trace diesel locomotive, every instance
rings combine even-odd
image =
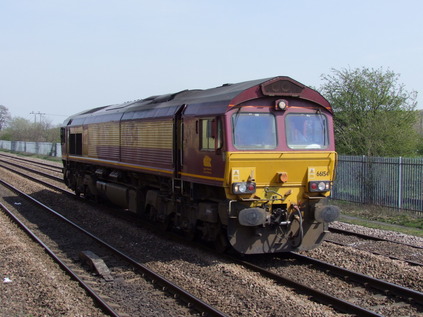
[[[79,195],[98,200],[111,202],[150,221],[157,222],[165,228],[174,228],[188,236],[212,242],[220,249],[231,248],[242,254],[273,253],[316,248],[322,241],[329,223],[337,219],[340,209],[327,203],[333,182],[337,157],[334,144],[332,109],[328,101],[316,91],[288,77],[281,76],[232,84],[225,84],[216,88],[201,90],[186,90],[171,94],[154,96],[136,101],[94,108],[69,117],[61,128],[61,137],[64,180],[67,186]]]

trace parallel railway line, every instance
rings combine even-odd
[[[29,178],[35,181],[41,182],[46,185],[50,184],[49,183],[35,177],[33,177],[18,170],[8,167],[11,166],[28,172],[59,182],[63,182],[63,178],[53,175],[49,173],[45,172],[25,166],[19,165],[20,164],[10,162],[0,159],[0,162],[3,162],[2,167],[22,176]]]
[[[10,160],[27,163],[31,165],[39,166],[54,171],[61,172],[62,168],[57,165],[53,163],[41,162],[37,160],[26,158],[20,156],[16,156],[4,153],[0,153],[0,158],[2,158],[6,161],[12,161]]]
[[[251,262],[232,258],[232,260],[241,263],[242,265],[271,279],[278,283],[288,286],[293,287],[296,291],[304,293],[311,297],[315,300],[321,303],[326,303],[324,304],[329,305],[342,312],[350,314],[354,314],[358,316],[382,316],[377,313],[365,308],[359,306],[345,300],[321,291],[314,289],[314,288],[298,282],[293,279],[285,277],[279,274],[273,272],[262,267],[256,265]]]
[[[365,289],[366,297],[370,298],[375,297],[375,302],[378,302],[381,297],[390,296],[396,305],[410,305],[414,305],[418,311],[421,311],[423,306],[423,293],[412,289],[371,277],[367,275],[355,272],[320,260],[296,253],[291,253],[285,256],[277,256],[271,262],[285,261],[287,256],[294,261],[287,265],[296,266],[310,266],[318,271],[323,275],[333,276],[342,280],[356,290],[360,288]],[[304,281],[297,275],[294,280],[288,272],[279,269],[277,262],[274,267],[269,263],[263,264],[267,260],[259,259],[252,260],[241,260],[241,263],[247,267],[264,275],[272,279],[276,282],[291,286],[298,290],[311,296],[320,302],[328,304],[343,312],[355,314],[359,316],[381,316],[372,309],[378,308],[362,304],[356,304],[357,299],[349,300],[346,296],[342,297],[334,294],[329,290],[320,290]],[[389,306],[390,300],[386,300],[385,305]],[[336,286],[336,282],[328,282],[328,284],[332,283]],[[240,261],[236,259],[232,259],[235,261]],[[369,302],[372,302],[371,298]]]
[[[388,239],[360,233],[356,232],[349,231],[349,230],[333,228],[334,227],[330,228],[329,227],[329,231],[333,233],[338,233],[343,235],[347,235],[354,236],[358,238],[361,238],[366,240],[381,241],[392,243],[399,244],[403,246],[407,246],[419,249],[423,249],[423,247],[414,245],[412,244],[395,241]]]
[[[331,237],[326,238],[325,242],[347,247],[349,246],[360,249],[365,245],[367,245],[372,242],[386,243],[389,247],[385,248],[384,252],[373,250],[366,250],[374,254],[387,257],[393,260],[403,261],[411,265],[423,267],[423,247],[382,238],[378,238],[370,235],[365,235],[344,230],[330,228],[330,232],[337,233]],[[349,242],[341,241],[336,238],[337,234],[342,235],[343,241],[345,236],[352,236],[356,238]],[[402,256],[398,256],[396,250],[401,250]],[[405,253],[409,257],[403,257]],[[379,251],[382,248],[378,247]]]
[[[55,262],[59,264],[62,269],[75,280],[77,280],[81,286],[95,301],[100,307],[104,312],[111,316],[117,317],[121,316],[117,312],[92,289],[88,284],[63,261],[58,257],[54,251],[50,248],[22,221],[8,208],[4,204],[0,203],[0,209],[29,236],[41,246],[50,256]]]
[[[47,242],[43,242],[30,228],[31,224],[25,226],[24,221],[14,214],[5,205],[1,204],[2,210],[4,211],[39,243],[40,243],[47,252],[74,278],[78,280],[83,287],[101,306],[106,312],[112,316],[131,316],[110,299],[110,294],[102,294],[93,290],[101,287],[101,283],[83,281],[87,279],[87,274],[78,275],[77,271],[84,272],[83,268],[74,269],[77,265],[69,260],[69,256],[63,256],[64,253],[73,254],[75,246],[82,245],[89,245],[93,248],[93,243],[86,240],[90,239],[100,246],[95,249],[101,248],[102,257],[109,257],[107,253],[113,254],[113,262],[118,261],[117,256],[127,264],[115,264],[115,266],[124,267],[129,264],[131,267],[124,269],[127,273],[139,271],[139,275],[154,284],[159,285],[161,289],[167,293],[171,293],[177,299],[186,303],[189,310],[194,309],[199,312],[208,316],[224,316],[226,315],[196,297],[177,285],[167,280],[144,265],[134,260],[101,239],[97,237],[52,209],[16,188],[9,184],[1,180],[1,184],[25,199],[30,201],[48,213],[48,217],[55,216],[59,221],[55,222],[54,230],[51,232],[45,227],[43,234],[49,236],[53,236],[59,232],[64,236],[59,239],[67,241],[54,247],[47,246]],[[84,238],[77,241],[71,241],[72,237],[76,237],[80,238],[83,233]],[[57,229],[64,225],[67,227],[71,226],[73,229]],[[69,233],[76,230],[78,233]],[[121,309],[120,313],[115,311]],[[121,275],[125,273],[120,271]],[[113,306],[119,309],[111,308]]]

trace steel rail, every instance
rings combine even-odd
[[[48,211],[57,217],[80,231],[94,240],[102,246],[110,250],[127,261],[138,269],[154,283],[160,285],[162,289],[166,290],[174,295],[178,298],[186,303],[188,307],[196,309],[196,310],[209,316],[213,316],[222,317],[226,315],[203,301],[187,291],[151,270],[146,266],[126,255],[114,247],[86,230],[49,207],[11,185],[0,179],[0,183],[29,200],[38,206]]]
[[[289,254],[296,259],[305,262],[312,264],[319,268],[327,271],[331,273],[339,276],[343,278],[347,278],[356,282],[372,288],[376,289],[385,293],[388,292],[406,300],[412,300],[416,303],[422,305],[423,303],[423,293],[415,290],[381,280],[359,273],[336,266],[325,262],[292,252]]]
[[[373,236],[360,233],[358,233],[342,229],[339,229],[330,227],[329,230],[330,232],[354,236],[364,239],[377,241],[381,241],[393,243],[402,245],[419,249],[423,249],[423,247],[397,241],[395,241],[383,238]]]
[[[389,255],[373,251],[365,251],[379,256],[383,256],[393,260],[400,261],[407,263],[414,266],[423,266],[423,263],[418,262],[410,260],[404,259],[403,259]],[[326,239],[325,237],[324,242],[328,242],[334,244],[342,246],[350,246],[350,245],[345,243],[339,242],[330,239]]]
[[[42,172],[33,169],[29,167],[22,166],[18,164],[6,161],[2,159],[0,159],[0,162],[2,162],[22,169],[31,172],[41,174],[45,177],[49,178],[56,181],[60,181],[63,182],[63,179],[60,177],[55,176]],[[22,174],[26,176],[28,175]],[[6,166],[5,168],[7,168]]]
[[[14,215],[12,211],[8,209],[5,205],[0,202],[0,207],[7,216],[15,223],[34,241],[39,244],[54,261],[73,279],[77,281],[82,288],[86,291],[91,298],[93,298],[103,311],[111,316],[116,317],[121,316],[111,307],[86,283],[69,267],[33,232],[21,221]]]
[[[282,285],[290,287],[301,293],[303,293],[314,298],[315,301],[331,306],[335,309],[341,312],[349,314],[354,314],[358,316],[369,317],[374,317],[376,316],[381,317],[382,315],[349,302],[336,297],[317,290],[298,282],[267,270],[252,263],[234,258],[230,257],[231,260],[238,263],[275,281]]]
[[[63,168],[52,164],[51,164],[35,161],[30,159],[26,159],[21,157],[14,156],[3,154],[5,153],[0,153],[0,157],[4,157],[20,161],[22,161],[30,163],[34,165],[38,165],[51,168],[56,170],[56,169],[60,170]]]
[[[12,172],[16,174],[26,178],[50,188],[54,189],[63,193],[73,195],[71,196],[76,196],[74,192],[69,191],[58,187],[47,182],[37,178],[29,175],[6,166],[0,164],[0,167]],[[40,174],[40,176],[43,176],[48,175],[38,171],[34,172],[35,173]],[[63,179],[55,178],[54,180],[58,181],[63,183]]]

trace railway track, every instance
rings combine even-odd
[[[61,162],[54,163],[53,161],[49,161],[47,160],[34,158],[33,156],[26,157],[21,155],[14,154],[9,152],[0,152],[0,157],[7,159],[17,160],[21,162],[26,162],[33,165],[37,165],[52,168],[57,168],[57,167],[61,168]]]
[[[330,227],[329,230],[332,233],[337,233],[339,234],[352,236],[366,240],[377,241],[381,241],[393,243],[398,244],[403,246],[407,246],[419,249],[423,249],[423,247],[411,244],[392,240],[384,238],[366,234],[355,232],[348,230]]]
[[[315,300],[321,303],[332,306],[337,310],[344,313],[357,315],[358,316],[381,316],[381,315],[368,309],[364,308],[342,299],[335,296],[330,295],[324,292],[320,291],[294,280],[275,273],[260,266],[256,265],[251,262],[247,261],[243,261],[238,259],[233,258],[232,261],[238,262],[242,265],[271,279],[278,283],[288,286],[292,287],[299,292],[304,293],[311,297]]]
[[[84,279],[82,278],[76,273],[62,260],[57,256],[55,252],[44,243],[31,229],[27,226],[8,208],[4,204],[0,203],[0,209],[30,237],[33,240],[38,243],[61,268],[70,276],[79,283],[82,288],[87,292],[89,296],[95,300],[95,301],[106,314],[113,316],[119,317],[120,315],[90,287],[88,283],[84,282]]]
[[[423,266],[423,247],[407,243],[402,242],[360,233],[354,232],[347,230],[335,228],[329,228],[331,235],[327,238],[325,238],[325,242],[331,243],[343,246],[349,246],[360,249],[363,249],[376,255],[385,256],[391,259],[405,262],[410,265],[419,266]],[[379,251],[383,249],[383,252]]]
[[[26,158],[19,156],[3,153],[0,152],[0,160],[10,163],[14,162],[18,162],[20,165],[25,164],[27,164],[38,167],[55,172],[61,173],[62,171],[62,166],[59,165],[54,163],[53,162],[49,163],[46,161],[35,160],[30,158]]]
[[[120,269],[119,276],[131,275],[131,280],[147,280],[166,293],[169,293],[177,299],[186,303],[187,309],[186,313],[194,310],[198,313],[208,316],[227,316],[201,300],[187,291],[156,273],[144,265],[136,261],[100,238],[94,235],[47,206],[11,185],[1,180],[1,184],[17,194],[22,198],[36,205],[46,213],[40,217],[33,215],[40,212],[31,210],[31,215],[27,213],[24,217],[19,217],[4,205],[0,205],[3,211],[7,214],[51,255],[53,259],[75,279],[79,282],[84,289],[93,297],[103,310],[112,316],[133,316],[133,312],[126,310],[128,304],[123,307],[106,291],[108,287],[102,287],[103,280],[113,278],[108,268],[96,272],[103,278],[92,279],[89,272],[77,261],[72,260],[76,258],[75,249],[82,245],[89,245],[95,252],[91,251],[87,254],[102,254],[101,258],[113,258],[113,265]],[[48,223],[50,228],[44,227],[43,231],[36,234],[34,228],[34,222],[38,225]],[[47,236],[51,238],[43,241],[39,236]],[[94,255],[92,263],[99,259]],[[140,287],[139,283],[135,284],[130,287]],[[50,219],[53,215],[57,219],[53,221]],[[31,218],[31,222],[27,223],[27,218]],[[109,272],[107,278],[103,272]],[[130,284],[127,278],[125,284]],[[54,241],[50,241],[52,236]]]
[[[10,161],[0,159],[0,166],[5,169],[11,172],[21,176],[25,178],[38,183],[66,194],[70,194],[74,196],[73,192],[70,191],[63,186],[62,187],[54,185],[51,181],[55,181],[58,185],[63,183],[63,179],[56,175],[51,175],[51,173],[32,168],[15,163],[9,162]]]
[[[26,176],[30,177],[29,175],[12,168],[11,168],[7,166],[11,166],[27,172],[29,172],[42,177],[59,182],[63,182],[63,178],[56,175],[53,175],[49,172],[42,171],[25,166],[2,159],[0,159],[0,162],[3,163],[2,166],[20,175],[25,177]],[[40,178],[32,177],[33,180],[37,180],[42,181],[38,179]],[[49,183],[45,182],[43,183],[47,184]],[[55,171],[58,172],[60,171]]]
[[[363,303],[358,304],[351,301],[360,302],[357,298],[349,300],[346,295],[345,297],[335,295],[330,292],[321,290],[297,277],[294,279],[289,275],[293,272],[280,269],[278,263],[270,269],[268,267],[272,264],[263,264],[263,260],[241,260],[233,257],[231,261],[236,261],[248,268],[261,274],[273,280],[277,283],[288,285],[310,296],[319,302],[332,306],[341,312],[361,316],[382,316],[376,312],[380,307],[378,306],[401,305],[406,306],[410,305],[410,311],[414,308],[417,312],[421,312],[423,307],[423,293],[398,285],[381,280],[340,267],[306,256],[295,253],[290,253],[288,258],[296,260],[288,264],[297,267],[299,265],[311,266],[325,275],[333,276],[342,279],[347,283],[349,288],[353,288],[360,293],[368,297],[367,304]],[[373,300],[378,305],[369,305]],[[278,261],[286,261],[282,257]],[[364,289],[361,291],[357,290],[360,288]],[[335,285],[338,283],[331,282]],[[381,302],[382,298],[386,299]]]
[[[304,282],[301,286],[301,283],[295,287],[292,283],[298,281],[289,281],[277,280],[280,279],[280,274],[276,274],[272,278],[271,275],[276,273],[268,272],[267,273],[263,271],[259,273],[281,284],[296,288],[298,292],[307,294],[315,298],[321,297],[318,301],[325,303],[334,307],[339,311],[346,312],[362,316],[378,316],[378,314],[374,312],[370,309],[361,307],[358,305],[350,304],[347,300],[338,298],[338,303],[334,302],[333,299],[334,296],[323,293],[323,295],[319,295],[316,293],[308,293],[304,288]],[[420,300],[421,292],[420,294],[416,294],[417,298],[412,300],[414,304],[418,302],[416,310],[419,311],[421,303]],[[391,292],[393,295],[396,291],[391,290],[387,292],[386,286],[381,287],[382,291],[382,295],[378,296],[385,296]],[[335,269],[332,267],[327,267],[320,270],[331,272],[334,273]],[[395,299],[397,305],[408,305],[408,303],[399,301],[400,300]],[[244,264],[250,269],[254,269],[255,264]],[[371,283],[366,281],[366,285],[370,287]],[[338,273],[342,276],[346,276],[344,271],[343,273]],[[356,287],[357,281],[355,281],[352,287]],[[350,277],[348,279],[353,280],[356,278]],[[358,280],[363,279],[359,275]],[[297,260],[301,262],[305,259]],[[408,300],[409,296],[405,296],[407,297],[406,301]],[[34,176],[34,180],[38,179]],[[260,270],[264,270],[264,268],[260,268]],[[25,173],[21,174],[27,176]],[[389,295],[388,297],[392,299]],[[48,184],[49,182],[45,182]],[[275,276],[279,275],[279,277]]]

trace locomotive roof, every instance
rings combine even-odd
[[[326,99],[317,92],[288,77],[281,76],[255,80],[232,84],[227,84],[214,88],[208,89],[184,90],[176,93],[153,96],[135,101],[112,105],[94,108],[74,115],[65,120],[64,125],[77,125],[85,123],[101,122],[106,121],[114,121],[147,117],[153,117],[170,116],[174,115],[181,105],[185,104],[189,105],[186,110],[192,114],[200,114],[204,112],[208,114],[213,114],[224,113],[232,107],[249,100],[265,96],[292,96],[311,101],[320,105],[332,112],[331,106]]]

